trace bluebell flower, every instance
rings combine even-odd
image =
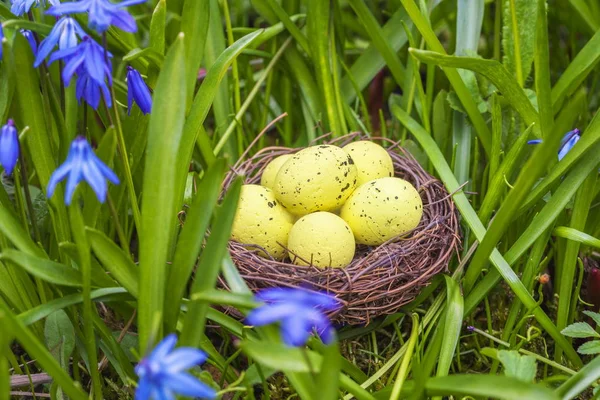
[[[35,5],[37,7],[46,5],[46,0],[11,0],[11,11],[15,16],[20,16],[30,11],[31,7]],[[55,5],[59,4],[59,0],[47,0],[51,5]]]
[[[112,3],[108,0],[80,0],[73,2],[69,2],[56,5],[50,8],[47,12],[48,15],[59,16],[77,13],[88,13],[88,26],[100,33],[105,32],[111,24],[127,32],[137,32],[137,26],[135,20],[126,10],[121,8],[146,2],[148,0],[126,0],[116,4]]]
[[[37,43],[33,34],[31,31],[24,29],[20,29],[20,32],[28,41],[32,50],[33,55],[36,56],[38,49]]]
[[[49,199],[53,194],[57,184],[61,181],[68,177],[65,195],[65,204],[70,205],[75,190],[80,181],[85,180],[91,186],[100,202],[105,202],[107,191],[107,186],[106,179],[115,184],[119,184],[119,180],[115,173],[95,155],[90,145],[84,136],[80,136],[75,138],[70,147],[66,161],[54,171],[50,178],[47,188],[47,195]]]
[[[197,365],[204,363],[208,356],[202,351],[194,348],[184,347],[174,349],[177,339],[176,334],[170,334],[161,341],[150,354],[136,365],[135,370],[140,379],[134,396],[134,400],[166,400],[175,399],[176,394],[195,398],[212,399],[216,398],[216,391],[190,374],[183,371]]]
[[[562,160],[570,150],[574,147],[576,143],[580,140],[581,134],[580,130],[576,128],[573,130],[566,133],[562,139],[558,154],[558,161]],[[542,143],[542,139],[535,139],[527,142],[529,144],[537,144]]]
[[[137,103],[142,113],[146,114],[150,113],[152,106],[152,99],[150,91],[139,72],[129,65],[127,68],[128,100],[128,115],[130,115],[131,109],[134,101]]]
[[[73,76],[76,72],[81,75],[82,70],[99,84],[104,83],[106,78],[111,85],[113,80],[111,74],[112,66],[110,60],[113,54],[108,53],[108,60],[106,59],[104,48],[91,38],[89,36],[85,36],[80,44],[74,47],[68,48],[54,52],[50,57],[50,63],[62,58],[65,62],[62,74],[63,79],[68,86]]]
[[[87,36],[76,20],[70,17],[63,17],[54,25],[50,33],[40,44],[34,65],[36,69],[58,44],[59,49],[63,50],[75,47],[78,45],[78,37],[81,38]]]
[[[12,119],[9,119],[6,125],[3,126],[0,131],[0,163],[4,169],[6,174],[10,175],[17,163],[19,155],[19,144],[17,130]]]
[[[107,107],[111,107],[112,104],[110,92],[105,82],[98,82],[91,78],[91,76],[83,69],[78,72],[78,75],[76,85],[76,98],[80,104],[82,99],[86,101],[91,106],[92,106],[96,111],[100,103],[101,96],[103,97],[106,103]]]
[[[316,331],[325,344],[329,344],[334,340],[335,331],[324,311],[334,311],[340,307],[339,301],[332,296],[325,294],[305,289],[285,288],[270,288],[261,291],[256,296],[256,300],[267,303],[251,311],[246,318],[247,323],[254,326],[262,326],[274,323],[280,322],[283,341],[290,346],[304,346],[312,332]]]

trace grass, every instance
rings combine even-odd
[[[566,337],[561,331],[575,322],[590,322],[584,311],[599,311],[598,250],[600,246],[599,117],[600,7],[595,0],[438,0],[286,0],[155,0],[129,8],[139,28],[135,34],[110,27],[105,39],[113,56],[113,108],[92,108],[76,101],[74,86],[64,87],[58,62],[33,69],[34,55],[18,28],[30,29],[42,40],[55,22],[38,7],[19,18],[11,14],[9,0],[0,0],[0,19],[5,37],[0,65],[0,124],[13,117],[21,135],[22,154],[14,176],[3,175],[0,193],[0,399],[50,393],[55,398],[132,399],[137,378],[132,367],[168,332],[178,332],[183,345],[201,347],[209,356],[208,367],[193,372],[229,399],[377,399],[464,398],[549,399],[598,398],[598,357],[576,351],[587,339]],[[452,194],[461,218],[463,247],[448,267],[414,302],[365,326],[339,326],[337,344],[328,347],[313,337],[305,350],[284,347],[275,326],[253,330],[223,311],[224,305],[246,312],[256,305],[226,250],[242,179],[222,198],[219,187],[226,168],[268,146],[304,147],[327,132],[336,137],[356,130],[400,141]],[[52,172],[65,160],[71,141],[79,133],[94,143],[97,155],[115,171],[123,183],[109,187],[107,203],[99,204],[90,188],[81,184],[71,207],[64,206],[62,183],[48,201],[44,193]],[[154,112],[144,116],[137,107],[127,115],[126,65],[139,69],[152,89]],[[582,131],[581,139],[562,160],[556,158],[563,135],[576,127]],[[50,374],[53,382],[12,388],[11,379],[37,373]],[[215,290],[219,273],[231,291]],[[534,148],[525,142],[536,137],[544,140]],[[75,16],[87,30],[87,16]]]

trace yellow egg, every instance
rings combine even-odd
[[[261,178],[261,185],[269,188],[273,189],[274,184],[276,176],[281,167],[286,161],[293,156],[290,154],[286,154],[278,157],[269,162],[263,171]]]
[[[358,171],[358,186],[375,179],[394,176],[394,168],[392,160],[388,152],[381,146],[375,143],[368,141],[358,141],[346,145],[343,149],[351,156],[354,161]]]
[[[258,185],[243,185],[232,229],[231,239],[243,244],[262,246],[273,258],[280,260],[286,256],[286,250],[283,246],[287,246],[289,232],[293,225],[294,219],[280,204],[275,198],[272,190]],[[262,256],[267,256],[262,252],[258,252]]]
[[[323,268],[327,267],[340,268],[345,267],[353,260],[355,249],[355,240],[351,230],[347,223],[336,215],[328,212],[315,212],[299,219],[293,226],[289,235],[288,242],[289,256],[293,263],[299,265],[312,265]]]
[[[422,201],[416,189],[408,182],[402,179],[393,177],[375,179],[359,187],[347,201],[342,208],[340,216],[348,223],[354,234],[357,243],[372,245],[378,245],[390,239],[413,229],[418,226],[423,214]]]
[[[331,211],[341,206],[356,188],[357,180],[357,170],[351,157],[339,147],[328,145],[320,145],[307,148],[297,153],[284,163],[276,176],[274,188],[275,196],[287,210],[296,215],[303,215],[318,211]]]

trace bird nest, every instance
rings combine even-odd
[[[351,134],[325,142],[341,147],[355,140],[369,140],[386,145],[394,164],[395,176],[411,182],[420,194],[423,204],[423,216],[419,225],[413,230],[378,246],[358,245],[353,261],[346,268],[320,268],[313,266],[298,266],[291,263],[289,259],[278,261],[274,259],[261,257],[258,253],[265,250],[258,246],[241,244],[233,241],[228,242],[230,254],[242,277],[253,292],[271,287],[306,287],[335,295],[344,306],[331,317],[338,323],[355,325],[369,323],[373,318],[394,313],[402,306],[412,301],[436,274],[446,270],[451,258],[460,245],[459,226],[457,214],[453,201],[441,182],[427,173],[412,156],[396,142],[383,138],[368,138],[359,134]],[[224,194],[236,176],[243,175],[245,184],[259,184],[263,170],[270,161],[281,155],[294,153],[300,150],[282,147],[269,147],[261,150],[248,160],[240,162],[227,174],[223,186]],[[227,283],[220,277],[220,284],[227,289]]]

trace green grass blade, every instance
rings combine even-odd
[[[548,33],[548,24],[546,12],[546,0],[537,0],[537,20],[535,34],[534,63],[535,73],[535,86],[537,98],[539,117],[539,121],[541,125],[542,137],[550,133],[554,123],[552,102],[551,97],[550,64],[549,50]]]
[[[491,148],[491,133],[485,121],[479,111],[475,102],[457,70],[453,68],[444,67],[442,68],[464,107],[476,131],[485,152],[489,155]],[[445,50],[427,21],[415,4],[413,0],[400,0],[408,13],[410,18],[418,29],[427,44],[433,51],[441,54],[445,54]]]
[[[450,376],[432,378],[426,382],[426,387],[427,395],[432,396],[447,396],[451,395],[460,396],[489,397],[496,399],[509,400],[557,400],[561,398],[544,386],[537,384],[524,382],[518,379],[500,375],[488,375],[458,374]]]
[[[560,226],[555,228],[553,232],[554,236],[560,237],[583,244],[583,245],[592,247],[600,249],[600,240],[594,237],[579,230],[575,229],[571,227]]]
[[[582,83],[600,62],[600,31],[597,31],[581,50],[564,71],[552,89],[552,101],[554,112],[557,113],[565,99],[576,91]]]
[[[222,261],[228,251],[227,244],[229,240],[232,226],[237,206],[242,180],[238,177],[230,187],[221,207],[217,211],[215,220],[217,221],[212,227],[211,232],[199,261],[195,279],[190,293],[192,297],[197,294],[214,288]],[[185,317],[181,338],[182,345],[194,346],[198,344],[202,336],[205,327],[206,315],[209,306],[206,302],[192,301],[188,306],[188,311]]]
[[[167,11],[166,0],[159,0],[156,5],[151,20],[149,33],[150,37],[149,42],[151,48],[155,50],[158,54],[164,55],[165,49],[165,31],[166,19]]]
[[[177,185],[177,164],[181,156],[179,152],[185,116],[185,106],[186,99],[184,37],[181,33],[168,52],[155,89],[153,109],[159,111],[152,113],[150,117],[146,158],[143,182],[144,194],[142,201],[142,214],[140,238],[140,270],[138,323],[140,336],[140,353],[144,353],[151,344],[151,338],[158,339],[161,332],[153,332],[153,329],[159,329],[155,324],[156,319],[162,319],[165,292],[166,264],[175,225],[176,207],[176,196],[183,191],[181,186]]]
[[[454,201],[464,220],[469,226],[477,239],[481,241],[487,234],[485,228],[479,219],[465,195],[459,191],[460,187],[442,154],[430,135],[415,121],[396,105],[392,110],[393,114],[410,130],[426,152],[450,194],[456,192],[453,197]],[[524,306],[531,310],[539,323],[566,353],[570,360],[577,365],[582,365],[581,360],[573,348],[556,327],[548,316],[538,306],[536,302],[507,262],[496,249],[492,249],[489,259],[519,299],[523,302]],[[465,312],[470,313],[469,309],[465,302]]]
[[[562,399],[575,399],[580,394],[587,389],[599,379],[600,379],[600,357],[596,357],[574,375],[556,389],[556,394]]]
[[[210,220],[217,202],[226,165],[225,160],[221,159],[208,169],[198,187],[196,198],[187,212],[185,224],[180,234],[170,270],[168,274],[169,294],[165,300],[165,323],[169,331],[174,329],[179,314],[180,300],[183,296],[191,274],[201,249]]]
[[[186,79],[185,84],[187,88],[187,106],[191,105],[198,74],[206,42],[209,25],[210,7],[210,0],[185,0],[182,13],[181,29],[185,36],[185,65]]]
[[[115,280],[120,284],[136,299],[139,293],[139,269],[133,262],[128,255],[103,233],[93,229],[85,228],[90,241],[91,247],[98,259]]]
[[[319,389],[319,399],[328,400],[335,400],[339,399],[339,383],[341,367],[341,358],[338,341],[334,341],[334,342],[324,347],[322,354],[323,358],[320,375],[318,375],[316,384]]]
[[[539,129],[540,123],[538,114],[522,88],[518,84],[503,65],[494,60],[489,60],[471,57],[463,57],[451,56],[431,51],[420,50],[411,48],[409,50],[411,54],[424,63],[432,63],[440,66],[444,68],[461,68],[470,70],[481,74],[487,78],[494,84],[507,100],[519,113],[523,118],[527,125],[535,124],[534,129]]]
[[[62,264],[12,249],[5,249],[0,255],[0,260],[9,261],[22,268],[32,275],[37,277],[47,282],[70,287],[82,287],[82,277],[80,272],[75,269]]]
[[[444,376],[448,375],[452,361],[458,345],[463,320],[464,300],[461,291],[457,282],[449,276],[445,276],[447,291],[447,295],[444,322],[444,331],[437,369],[436,376]]]

